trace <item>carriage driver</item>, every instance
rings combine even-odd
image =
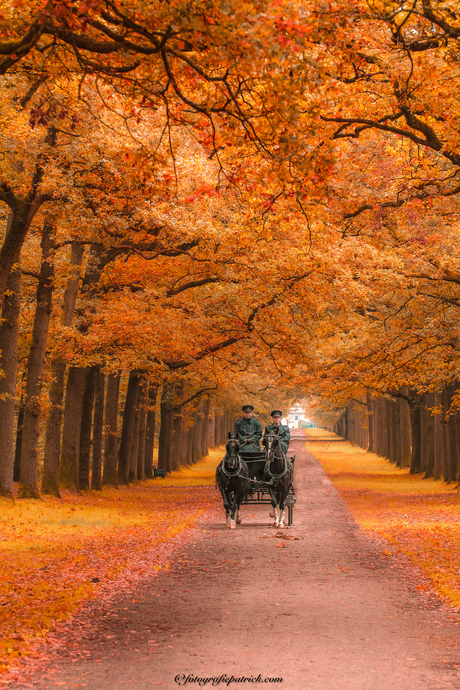
[[[286,455],[289,446],[290,436],[290,431],[288,426],[281,424],[282,411],[277,410],[271,411],[272,423],[265,427],[263,445],[265,445],[265,436],[271,433],[278,428],[279,436],[279,445],[283,454]]]
[[[254,407],[250,405],[245,405],[242,407],[243,417],[235,422],[234,433],[237,434],[240,442],[240,450],[245,451],[260,451],[260,447],[259,443],[262,436],[262,427],[259,421],[252,416],[253,414]]]

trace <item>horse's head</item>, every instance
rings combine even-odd
[[[267,452],[267,454],[269,461],[272,461],[276,450],[279,446],[279,429],[277,428],[270,431],[270,433],[266,433],[265,438],[265,445]]]
[[[228,436],[228,440],[226,446],[226,463],[229,469],[236,469],[238,466],[238,458],[240,445],[237,434],[231,433],[229,432]]]

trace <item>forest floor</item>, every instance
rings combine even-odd
[[[13,662],[24,655],[33,654],[40,648],[49,630],[59,622],[65,620],[86,600],[102,596],[118,581],[133,582],[144,574],[170,567],[158,548],[180,537],[216,502],[214,486],[215,468],[224,451],[217,449],[199,464],[168,475],[166,479],[149,480],[118,488],[106,487],[100,492],[83,492],[79,494],[63,490],[61,499],[45,496],[40,500],[0,500],[0,673],[4,673]]]
[[[320,462],[357,522],[370,534],[387,540],[390,547],[386,549],[388,557],[396,549],[406,555],[414,565],[428,578],[420,587],[436,592],[453,606],[460,606],[460,492],[457,483],[447,484],[443,482],[423,478],[423,474],[411,475],[408,468],[400,469],[385,459],[340,439],[335,434],[319,429],[310,429],[306,432],[309,441],[306,446]],[[460,613],[455,617],[460,619]]]
[[[460,687],[460,644],[455,610],[430,592],[426,577],[382,538],[361,529],[314,456],[307,450],[305,433],[295,430],[291,450],[297,454],[295,475],[296,501],[293,526],[279,531],[271,526],[267,506],[244,506],[243,523],[237,530],[227,530],[216,494],[208,500],[209,486],[202,489],[205,510],[195,525],[144,553],[143,572],[94,584],[100,592],[65,621],[54,626],[36,657],[24,659],[14,674],[6,673],[0,681],[11,688],[85,687],[89,690],[120,690],[129,686],[141,690],[160,685],[167,687],[242,687],[269,679],[270,685],[291,690],[433,690]],[[362,496],[351,508],[358,514]],[[323,442],[310,440],[319,449]],[[135,534],[131,546],[137,550]]]

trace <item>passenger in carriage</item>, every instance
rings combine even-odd
[[[274,410],[271,414],[272,419],[272,423],[266,426],[264,432],[264,438],[261,444],[265,445],[265,436],[269,434],[278,429],[279,437],[279,445],[283,454],[286,455],[289,446],[290,436],[290,431],[288,426],[281,424],[282,412],[278,410]]]
[[[260,440],[262,436],[262,427],[259,421],[253,417],[253,413],[254,407],[250,405],[245,405],[242,407],[243,417],[235,422],[234,433],[238,435],[241,451],[260,451]]]

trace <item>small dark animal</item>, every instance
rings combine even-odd
[[[229,433],[226,448],[226,453],[223,459],[216,469],[216,484],[221,493],[226,514],[227,527],[234,529],[241,521],[239,512],[241,503],[244,497],[250,491],[250,483],[248,469],[246,464],[239,454],[239,449],[240,445],[236,434]]]

